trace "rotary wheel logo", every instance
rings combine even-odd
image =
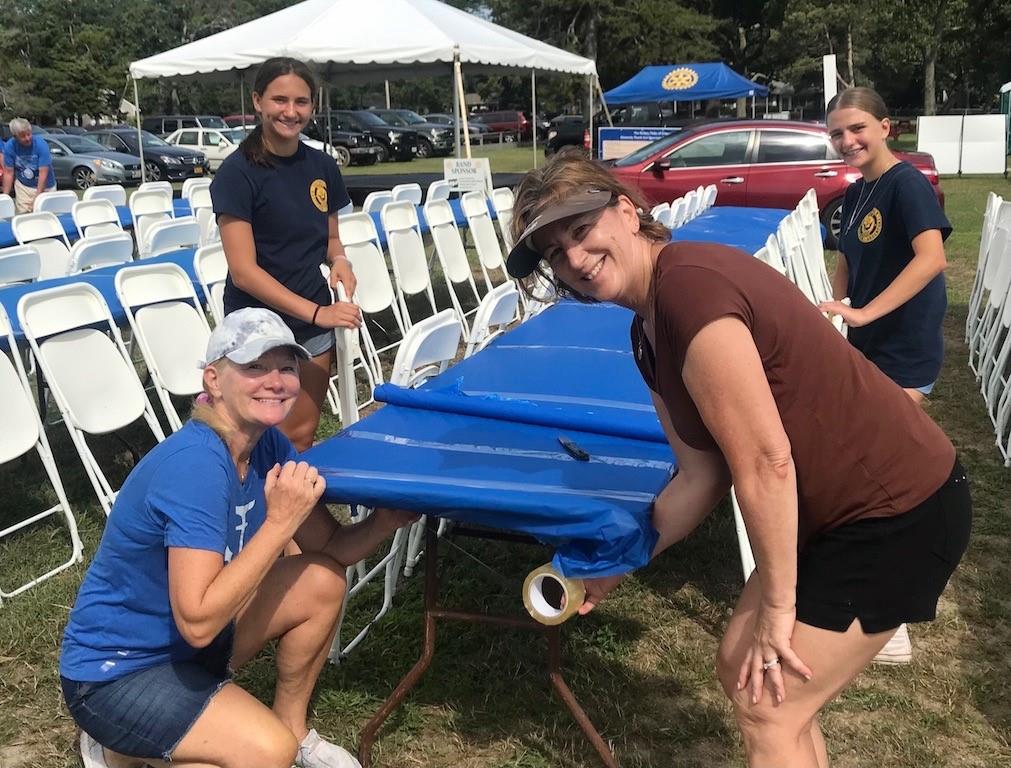
[[[880,234],[882,230],[882,217],[880,212],[877,208],[873,208],[862,220],[858,232],[858,239],[863,243],[869,243],[875,240]]]
[[[315,206],[322,212],[327,213],[327,187],[325,181],[318,179],[312,182],[309,192],[310,198]]]
[[[699,79],[697,72],[690,68],[682,67],[670,71],[664,78],[661,84],[665,90],[675,91],[688,89],[696,85]]]

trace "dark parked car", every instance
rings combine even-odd
[[[417,131],[417,156],[421,158],[451,154],[454,149],[454,131],[452,127],[427,121],[414,111],[407,109],[375,109],[371,110],[388,123],[395,126],[408,128]]]
[[[96,184],[116,183],[124,185],[139,184],[141,180],[141,169],[139,158],[129,154],[112,151],[89,136],[80,136],[68,134],[47,134],[42,137],[49,147],[57,184],[62,187],[72,186],[77,189],[84,190]]]
[[[440,113],[428,114],[423,116],[427,122],[447,126],[455,130],[456,120],[452,115]],[[487,127],[478,122],[468,119],[468,131],[472,139],[481,134],[488,133]]]
[[[142,131],[146,179],[150,181],[166,180],[175,181],[209,174],[209,166],[205,156],[201,153],[173,146],[149,132]],[[140,157],[137,129],[92,130],[88,135],[109,149]]]
[[[379,161],[382,162],[390,159],[411,160],[417,152],[417,132],[411,129],[390,125],[371,110],[336,110],[331,113],[335,129],[359,132],[370,135],[380,148]],[[326,119],[316,118],[321,123]]]
[[[590,137],[588,128],[584,119],[581,115],[558,115],[549,122],[544,151],[546,156],[553,154],[565,146],[578,146],[583,148],[588,152],[590,148]]]
[[[840,228],[841,206],[846,188],[861,176],[858,171],[845,165],[832,146],[826,128],[819,124],[793,121],[731,120],[695,125],[651,143],[614,162],[611,171],[624,182],[639,189],[652,204],[672,200],[699,186],[715,185],[718,191],[717,204],[788,209],[795,207],[807,190],[813,188],[816,192],[822,221],[827,231],[826,246],[835,249]],[[943,207],[944,199],[937,169],[930,154],[893,151],[895,156],[917,167],[929,180]]]

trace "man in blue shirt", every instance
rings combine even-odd
[[[13,137],[4,144],[3,150],[4,164],[6,168],[3,178],[3,193],[10,195],[13,187],[17,214],[32,212],[37,195],[42,192],[54,190],[56,186],[50,151],[45,141],[39,137],[33,136],[31,124],[23,118],[14,118],[9,125]]]

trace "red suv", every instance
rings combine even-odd
[[[487,128],[488,132],[502,132],[516,135],[522,140],[529,140],[532,135],[532,125],[523,112],[515,110],[504,110],[472,114],[471,120],[479,122]]]
[[[815,189],[823,223],[827,230],[826,247],[835,248],[840,227],[841,207],[845,190],[861,174],[845,164],[832,147],[825,126],[813,123],[773,120],[736,120],[713,122],[694,126],[656,141],[614,162],[611,171],[625,183],[640,190],[652,204],[672,200],[701,185],[715,184],[718,190],[717,205],[794,208],[809,188]],[[896,156],[921,170],[931,183],[943,207],[944,199],[933,158],[925,153],[892,151]]]

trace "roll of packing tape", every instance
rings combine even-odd
[[[569,579],[561,575],[549,562],[533,571],[524,580],[523,591],[524,604],[530,615],[538,622],[550,626],[558,625],[575,615],[585,599],[585,589],[582,579]]]

